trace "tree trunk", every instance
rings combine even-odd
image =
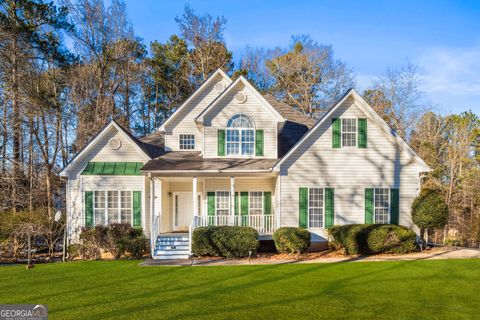
[[[21,131],[21,127],[19,109],[19,100],[18,77],[17,45],[17,40],[14,36],[12,43],[12,83],[11,87],[12,93],[12,116],[13,138],[13,160],[12,183],[12,211],[16,213],[17,205],[17,196],[18,180],[20,169],[20,149]]]

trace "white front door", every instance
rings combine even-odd
[[[180,192],[178,193],[174,193],[173,216],[173,229],[176,231],[188,231],[190,225],[192,221],[193,213],[193,205],[192,192]],[[197,197],[199,212],[200,215],[202,205],[201,196],[199,192]]]

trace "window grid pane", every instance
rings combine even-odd
[[[131,223],[132,209],[132,195],[131,191],[121,191],[121,222],[124,223]]]
[[[230,193],[226,191],[218,191],[220,192],[216,192],[216,214],[219,215],[229,215],[230,199]]]
[[[356,142],[357,126],[356,119],[342,119],[342,146],[348,147],[351,146],[356,146]]]
[[[180,150],[194,150],[195,148],[195,135],[193,134],[180,134],[179,141],[179,146]]]
[[[324,205],[323,188],[310,188],[309,191],[309,228],[319,228],[323,227],[323,209]]]
[[[263,214],[263,192],[250,192],[249,207],[249,214],[252,215],[259,215]]]
[[[119,221],[119,213],[118,209],[119,205],[118,196],[118,192],[116,191],[107,191],[107,199],[108,211],[107,209],[108,215],[108,223],[118,223]]]
[[[105,225],[105,209],[106,205],[105,200],[105,192],[103,191],[95,191],[94,194],[94,219],[95,225]]]
[[[389,222],[389,189],[387,188],[375,188],[374,204],[375,208],[375,223],[384,224],[390,223]]]
[[[238,155],[247,156],[254,155],[255,134],[255,130],[251,130],[254,126],[253,121],[249,117],[245,115],[240,114],[234,116],[229,120],[227,124],[226,137],[226,155]]]

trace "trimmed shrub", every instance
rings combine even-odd
[[[148,251],[148,241],[143,234],[142,229],[133,227],[127,224],[122,224],[118,223],[105,226],[100,225],[93,227],[83,228],[80,235],[81,244],[79,248],[80,256],[85,259],[100,259],[102,251],[107,251],[111,253],[115,259],[119,259],[129,253],[132,258],[139,259]]]
[[[192,253],[197,256],[220,256],[220,252],[218,250],[214,245],[211,240],[212,234],[217,227],[201,227],[197,228],[193,231],[192,238]]]
[[[332,246],[339,248],[344,248],[347,255],[366,254],[393,253],[401,254],[411,252],[416,249],[416,235],[411,229],[401,226],[389,224],[349,224],[351,225],[334,226],[329,229],[329,234],[333,239]]]
[[[214,227],[204,227],[195,229],[192,238],[192,250],[195,255],[200,256],[220,256],[229,258],[230,257],[247,257],[249,253],[256,254],[259,244],[257,231],[251,227],[229,226],[216,226]]]
[[[424,231],[430,229],[439,229],[444,227],[448,220],[448,207],[443,196],[439,190],[431,189],[424,189],[414,200],[412,204],[412,222],[419,227],[421,232],[420,236],[423,240]]]
[[[273,235],[275,246],[278,252],[283,253],[295,254],[302,253],[306,252],[311,243],[311,235],[309,231],[303,228],[293,227],[284,227],[277,229]]]

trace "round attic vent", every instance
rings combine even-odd
[[[221,92],[225,89],[225,85],[223,83],[219,82],[220,83],[215,84],[214,88],[219,92]]]
[[[116,150],[120,149],[122,144],[120,140],[119,139],[114,137],[109,140],[109,145],[111,149]]]
[[[235,101],[238,103],[245,103],[247,99],[247,95],[246,94],[242,92],[238,92],[235,96]]]

